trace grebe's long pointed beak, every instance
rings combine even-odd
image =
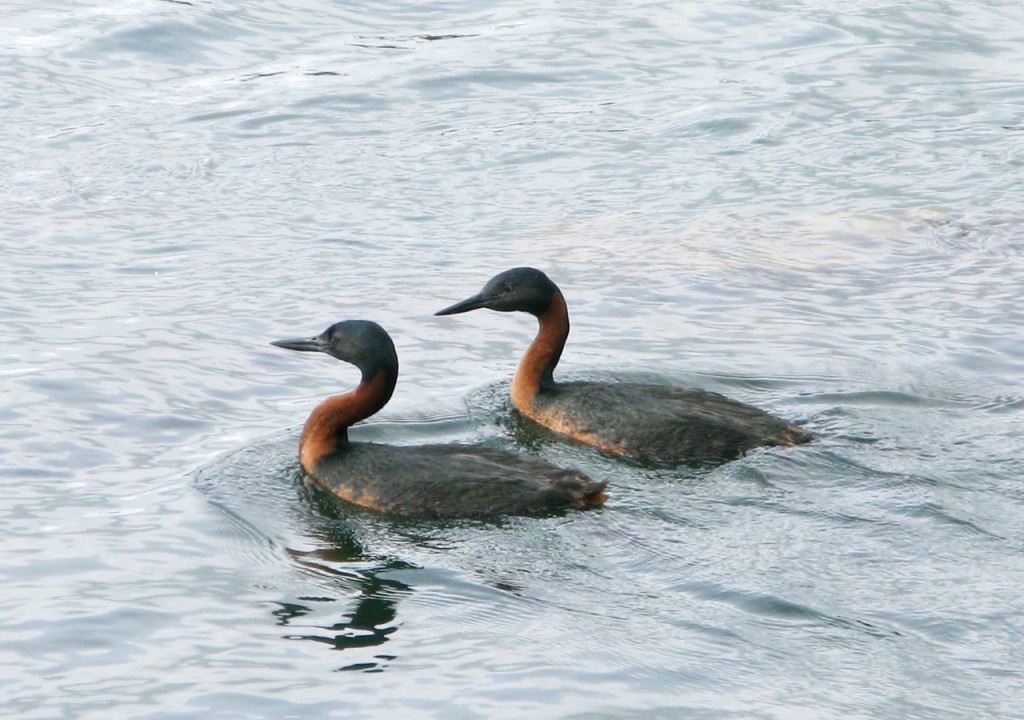
[[[475,295],[434,313],[435,316],[441,316],[464,313],[473,310],[490,307],[490,300],[484,297],[481,292]]]
[[[321,337],[314,337],[312,338],[299,338],[278,340],[270,343],[272,345],[283,348],[297,351],[320,352],[327,352],[327,347]]]

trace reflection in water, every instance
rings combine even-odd
[[[338,602],[336,597],[303,596],[296,599],[309,605],[297,602],[283,603],[273,613],[279,624],[302,630],[283,636],[289,639],[310,640],[340,650],[368,648],[384,644],[398,629],[397,602],[413,590],[408,584],[386,577],[389,572],[414,569],[408,562],[390,558],[373,558],[359,540],[348,514],[359,510],[345,506],[332,496],[307,482],[300,470],[292,477],[306,534],[315,537],[318,547],[306,550],[286,548],[288,554],[302,570],[316,578],[319,586],[336,587],[346,603],[354,601],[354,607],[339,620],[326,624],[304,623],[299,619],[319,614],[314,605]],[[354,663],[337,669],[381,672],[394,655],[374,655],[373,660]]]
[[[379,555],[367,550],[359,536],[361,519],[369,517],[364,511],[349,507],[307,482],[294,457],[294,437],[277,437],[238,451],[199,472],[197,486],[246,538],[268,538],[287,554],[302,577],[302,587],[295,597],[277,602],[272,613],[278,625],[290,627],[286,639],[310,640],[342,651],[382,646],[398,629],[398,601],[412,591],[412,586],[387,576],[392,572],[413,570],[417,567],[402,560]],[[338,669],[380,672],[393,655],[374,655],[371,661],[362,660]],[[253,558],[258,565],[279,562],[277,554]],[[344,603],[348,609],[338,618],[333,604]],[[257,542],[248,546],[265,547],[267,543]]]
[[[289,554],[303,567],[326,577],[337,576],[342,579],[341,585],[347,590],[354,582],[358,588],[354,608],[344,616],[343,620],[326,625],[305,625],[296,621],[314,613],[312,606],[295,603],[279,603],[279,608],[272,612],[281,626],[296,626],[305,630],[283,636],[289,639],[308,640],[325,644],[338,650],[374,647],[385,643],[398,628],[396,605],[401,597],[411,592],[411,587],[397,580],[382,578],[381,574],[392,570],[407,569],[408,565],[399,561],[388,563],[372,570],[356,571],[332,567],[337,551],[327,548],[308,552],[289,550]],[[382,671],[383,663],[396,657],[388,655],[374,655],[375,659],[383,662],[362,662],[342,667],[341,670]],[[324,597],[303,597],[298,599],[311,603],[332,603],[335,599]]]
[[[348,596],[355,595],[355,607],[339,622],[324,625],[297,626],[324,632],[300,632],[284,636],[290,639],[320,642],[341,650],[382,645],[397,629],[397,603],[399,598],[413,591],[409,585],[382,577],[392,570],[410,569],[413,565],[399,560],[388,560],[373,568],[353,568],[352,563],[367,559],[364,550],[353,534],[351,526],[343,519],[340,504],[303,482],[298,485],[300,498],[314,501],[313,510],[322,509],[326,512],[316,514],[315,530],[324,547],[311,550],[288,549],[288,553],[298,565],[311,574],[334,583]],[[311,606],[284,602],[273,613],[280,625],[295,626],[295,621],[313,614]],[[378,663],[357,663],[340,670],[383,670]],[[334,597],[303,597],[297,598],[312,603],[335,603]],[[375,659],[394,660],[393,655],[375,655]]]

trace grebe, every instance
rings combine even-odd
[[[570,329],[567,307],[561,291],[542,271],[524,266],[503,272],[492,278],[479,293],[434,314],[449,315],[485,308],[501,312],[526,312],[538,318],[539,332],[521,359],[512,381],[510,395],[512,405],[523,415],[551,429],[610,453],[644,461],[674,462],[729,459],[757,446],[791,445],[809,442],[812,436],[800,428],[759,409],[707,390],[636,383],[556,382],[553,377]]]
[[[278,340],[271,344],[291,350],[321,352],[358,367],[362,378],[356,389],[326,399],[315,408],[304,425],[299,442],[300,465],[317,484],[348,502],[381,512],[420,517],[466,517],[508,514],[525,514],[548,509],[597,507],[603,503],[606,482],[595,482],[580,472],[558,468],[541,460],[492,449],[463,445],[394,446],[385,444],[348,442],[347,428],[381,410],[391,398],[398,376],[398,357],[390,335],[379,325],[371,321],[353,320],[336,323],[315,338]]]

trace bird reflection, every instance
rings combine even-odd
[[[360,650],[384,645],[399,628],[397,617],[399,601],[414,590],[409,584],[387,577],[392,572],[414,569],[413,565],[397,559],[370,556],[356,537],[351,525],[336,500],[304,484],[297,484],[303,505],[314,511],[307,518],[307,529],[320,547],[313,549],[285,548],[300,570],[314,578],[321,587],[336,588],[338,592],[297,597],[293,602],[279,602],[272,612],[278,625],[295,629],[284,638],[313,641],[337,650]],[[348,671],[381,672],[395,655],[375,654],[371,659],[337,668]],[[353,605],[335,621],[324,624],[323,617],[329,606],[339,602]]]
[[[336,598],[320,597],[302,597],[298,599],[311,604],[281,603],[273,613],[281,626],[297,625],[306,629],[315,627],[315,631],[290,634],[286,636],[290,639],[311,640],[339,650],[374,647],[386,643],[391,635],[398,630],[397,607],[399,599],[413,591],[411,587],[399,581],[383,578],[379,574],[408,567],[405,563],[398,562],[386,564],[373,570],[341,571],[319,561],[321,551],[304,552],[288,551],[299,564],[322,575],[339,575],[346,590],[354,583],[358,586],[353,608],[338,621],[328,625],[316,626],[304,625],[298,620],[315,612],[313,603],[334,603]],[[344,669],[374,669],[378,663],[371,663],[369,667]]]

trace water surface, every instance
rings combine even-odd
[[[1024,341],[1024,164],[1022,9],[1009,3],[849,3],[839,12],[808,3],[348,4],[296,0],[285,4],[194,2],[11,4],[3,53],[0,308],[6,333],[0,425],[4,539],[0,633],[5,717],[375,717],[1014,718],[1024,700],[1023,497]],[[540,456],[613,483],[603,511],[489,521],[415,522],[383,518],[342,506],[306,487],[294,459],[298,427],[316,400],[357,381],[353,368],[269,347],[271,339],[315,333],[340,318],[373,318],[392,332],[403,364],[395,399],[359,436],[382,442],[480,442]],[[507,420],[507,381],[535,326],[529,318],[485,313],[435,319],[430,313],[475,291],[494,272],[522,263],[544,268],[566,291],[574,327],[559,373],[566,378],[640,378],[708,387],[805,424],[821,438],[811,447],[761,451],[717,468],[644,468],[526,431]]]

